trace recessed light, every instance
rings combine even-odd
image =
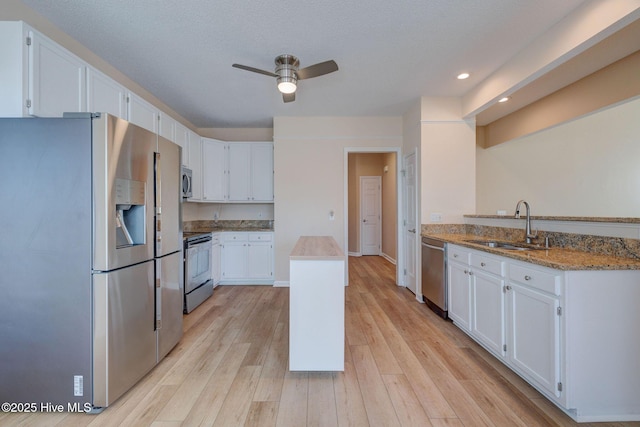
[[[466,79],[470,77],[470,74],[468,73],[462,73],[457,76],[457,79],[462,80]]]
[[[499,103],[503,103],[509,101],[510,99],[510,97],[504,97],[498,100]]]

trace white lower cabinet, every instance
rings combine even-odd
[[[471,318],[471,281],[469,261],[469,251],[461,248],[448,245],[447,275],[448,279],[448,315],[457,326],[467,332],[470,332]]]
[[[637,364],[640,344],[637,333],[640,316],[637,305],[640,300],[640,270],[562,271],[448,243],[447,250],[449,301],[449,316],[455,324],[574,419],[581,422],[606,421],[640,421],[640,375]]]
[[[466,291],[459,291],[456,296],[456,288],[462,289],[463,275],[467,277],[469,291],[468,320],[461,316],[450,316],[454,322],[485,348],[526,378],[556,397],[560,397],[560,371],[559,322],[560,291],[562,286],[561,272],[552,273],[542,267],[526,267],[502,257],[482,252],[449,245],[448,250],[449,271],[453,274],[449,276],[450,298],[459,300],[457,305],[461,306]],[[460,263],[461,259],[468,260],[466,264]],[[454,300],[450,307],[457,306]]]
[[[560,332],[558,311],[559,306],[559,298],[550,296],[531,288],[515,283],[510,283],[507,287],[509,330],[509,337],[507,345],[510,364],[520,372],[557,397],[560,397],[562,388],[560,374],[560,351],[559,344]]]
[[[496,355],[504,356],[506,352],[505,339],[506,335],[505,328],[505,314],[504,281],[501,277],[481,272],[472,272],[472,309],[473,317],[471,330],[472,335],[484,345],[489,350]]]
[[[273,233],[269,232],[222,232],[221,237],[222,252],[221,250],[222,270],[221,284],[273,284],[273,248],[272,239]]]

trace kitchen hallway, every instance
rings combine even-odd
[[[287,371],[288,347],[288,289],[265,286],[221,286],[216,289],[213,296],[185,318],[185,335],[175,349],[148,375],[100,415],[68,414],[0,414],[0,425],[5,426],[180,426],[214,425],[219,426],[391,426],[395,425],[414,426],[561,426],[578,425],[450,323],[443,321],[416,300],[409,291],[394,284],[395,266],[380,256],[349,258],[350,285],[346,288],[346,350],[345,371],[337,373]],[[639,423],[600,423],[579,425],[630,426]]]

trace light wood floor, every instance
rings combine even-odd
[[[213,297],[185,318],[185,334],[178,346],[156,368],[125,395],[99,415],[69,414],[0,414],[0,425],[59,426],[238,426],[482,426],[564,426],[577,425],[534,390],[450,323],[435,316],[407,290],[394,285],[395,267],[380,257],[350,258],[350,284],[346,291],[346,344],[345,371],[341,373],[288,372],[287,368],[288,352],[288,289],[263,286],[223,286],[216,289]],[[636,426],[640,423],[602,423],[597,426]]]

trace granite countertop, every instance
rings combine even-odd
[[[471,234],[446,234],[422,233],[422,237],[428,237],[450,243],[510,258],[560,270],[640,270],[640,260],[587,252],[574,249],[560,248],[539,249],[527,251],[518,251],[496,248],[491,248],[481,245],[467,242],[467,240],[502,240]]]

